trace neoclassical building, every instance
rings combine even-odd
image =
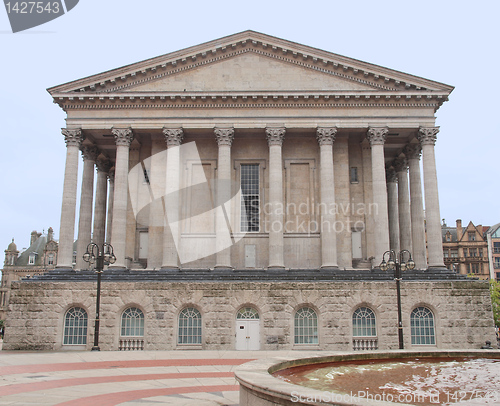
[[[377,269],[387,249],[411,251],[417,270],[408,273],[404,325],[413,331],[419,317],[437,328],[432,338],[407,338],[409,344],[459,346],[460,327],[470,328],[466,345],[477,346],[493,330],[487,285],[461,280],[444,266],[434,144],[439,132],[434,116],[454,87],[252,31],[237,34],[47,89],[55,102],[67,113],[66,126],[62,131],[67,148],[57,269],[46,276],[19,283],[13,288],[12,315],[19,318],[28,293],[44,289],[58,297],[57,305],[45,297],[39,304],[49,312],[51,333],[43,344],[21,325],[5,343],[3,348],[17,348],[15,340],[44,348],[60,348],[70,344],[89,345],[90,340],[72,337],[71,323],[87,323],[93,312],[93,276],[82,257],[89,243],[111,243],[117,260],[104,271],[103,290],[113,287],[113,298],[103,293],[103,316],[110,318],[102,334],[106,349],[127,347],[123,327],[133,318],[140,338],[132,347],[166,349],[194,345],[204,348],[237,348],[239,329],[252,329],[257,348],[293,348],[302,344],[316,348],[394,348],[397,330],[387,327],[395,315],[392,276]],[[447,321],[453,313],[452,309],[468,305],[474,313],[478,336],[471,321]],[[76,217],[79,152],[84,158],[80,210]],[[76,265],[73,270],[75,222],[77,226]],[[468,298],[471,285],[478,296],[473,305]],[[184,330],[189,320],[195,320],[196,332]],[[374,324],[369,332],[357,327],[368,321]],[[92,188],[97,169],[96,191]]]

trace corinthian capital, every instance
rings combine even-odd
[[[277,145],[281,146],[283,142],[285,134],[286,129],[283,127],[279,128],[266,128],[266,135],[268,143],[269,146],[276,145]]]
[[[408,170],[408,166],[407,159],[403,156],[399,156],[393,163],[393,165],[396,171],[399,172],[407,172]]]
[[[367,134],[367,138],[369,141],[371,146],[376,145],[384,145],[386,138],[386,136],[389,130],[388,127],[369,127]]]
[[[75,146],[80,147],[81,143],[85,138],[85,137],[82,133],[81,129],[68,129],[64,128],[62,129],[61,130],[63,135],[64,135],[66,146]]]
[[[165,140],[168,148],[176,146],[180,146],[184,137],[183,129],[181,128],[168,128],[164,127],[163,132],[165,136]]]
[[[397,175],[394,167],[391,166],[386,169],[386,181],[389,183],[393,183],[397,182]]]
[[[234,128],[214,128],[214,133],[215,133],[218,146],[226,145],[231,146],[234,138]]]
[[[134,136],[131,128],[121,129],[116,128],[112,128],[112,134],[113,134],[115,138],[115,142],[117,146],[125,146],[130,147],[130,145],[134,138]]]
[[[409,144],[404,148],[403,152],[407,158],[408,159],[420,159],[421,151],[421,146],[418,144]]]
[[[437,134],[439,131],[439,127],[420,127],[419,129],[418,138],[422,146],[423,145],[432,145],[434,146],[437,139]]]
[[[94,146],[82,146],[81,149],[82,156],[84,161],[86,161],[86,160],[95,162],[97,160],[98,152],[97,148]]]
[[[107,158],[99,158],[101,159],[97,159],[96,163],[97,171],[105,174],[109,174],[108,173],[111,168],[111,165],[109,159]]]
[[[337,131],[337,127],[323,128],[319,128],[318,126],[316,133],[317,139],[320,146],[325,145],[332,145],[335,141]]]

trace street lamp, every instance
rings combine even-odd
[[[401,271],[411,270],[415,268],[415,263],[412,259],[410,251],[406,250],[402,250],[397,253],[393,250],[388,250],[383,255],[383,259],[380,265],[380,269],[383,271],[395,271],[394,278],[396,282],[397,292],[398,320],[399,350],[404,348],[402,318],[401,305],[401,301],[400,282],[402,278]],[[408,259],[405,263],[404,258],[407,253]],[[386,263],[385,258],[388,253],[388,259]]]
[[[96,308],[94,339],[94,344],[91,351],[100,351],[99,344],[99,333],[100,311],[101,276],[105,262],[112,264],[117,260],[113,252],[113,248],[110,244],[106,243],[103,244],[102,248],[95,243],[91,243],[87,245],[87,250],[82,259],[92,267],[95,262],[95,271],[97,274],[97,285]]]

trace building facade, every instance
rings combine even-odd
[[[500,281],[500,222],[491,227],[486,231],[485,236],[488,247],[488,258],[490,273],[490,278],[493,280]]]
[[[169,349],[192,345],[199,348],[242,348],[232,334],[253,329],[260,348],[292,348],[296,343],[329,349],[391,347],[392,339],[379,340],[380,328],[391,324],[394,316],[387,311],[393,290],[387,290],[393,276],[376,269],[389,249],[411,251],[417,270],[405,276],[421,294],[405,303],[405,326],[413,328],[413,345],[459,346],[460,339],[451,326],[471,327],[469,346],[478,346],[493,325],[486,284],[463,282],[444,266],[434,146],[439,132],[434,115],[454,88],[450,86],[251,31],[244,32],[48,89],[55,102],[68,114],[63,132],[67,148],[57,269],[38,279],[13,284],[10,329],[3,348],[90,346],[87,336],[91,331],[93,275],[82,257],[90,242],[111,244],[116,260],[103,272],[107,321],[103,334],[106,349],[130,348]],[[33,316],[24,312],[29,296],[35,311],[45,314],[48,333],[43,340],[19,320]],[[444,321],[452,293],[470,311],[464,320]],[[78,219],[76,215],[79,150],[83,157],[82,191]],[[79,220],[76,265],[72,267],[75,221]],[[427,323],[437,327],[431,338],[420,327]],[[380,323],[369,331],[357,328],[369,320]],[[423,291],[441,287],[434,300]],[[54,297],[36,295],[44,289]],[[341,340],[329,338],[336,330]],[[95,193],[93,189],[96,168],[97,176]],[[480,335],[474,336],[474,322]]]
[[[463,275],[472,275],[484,279],[490,279],[490,271],[488,257],[488,246],[485,233],[486,228],[481,225],[475,226],[471,221],[466,227],[462,227],[462,222],[460,219],[456,221],[456,227],[449,227],[444,223],[442,228],[443,236],[443,248],[445,265],[451,270]]]
[[[30,247],[26,249],[20,254],[13,239],[5,251],[5,257],[0,286],[0,320],[5,320],[9,302],[11,285],[13,281],[18,281],[24,278],[28,278],[40,275],[56,267],[57,261],[58,244],[54,239],[53,234],[53,230],[50,226],[46,235],[35,231],[32,232],[30,238]]]

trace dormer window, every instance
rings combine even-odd
[[[48,255],[48,259],[47,264],[49,265],[53,265],[54,263],[54,255],[55,254],[51,253],[49,254]]]
[[[447,242],[451,242],[451,233],[448,232],[446,235],[446,240]]]
[[[33,253],[29,255],[28,265],[35,265],[36,258],[36,254],[34,253]]]

